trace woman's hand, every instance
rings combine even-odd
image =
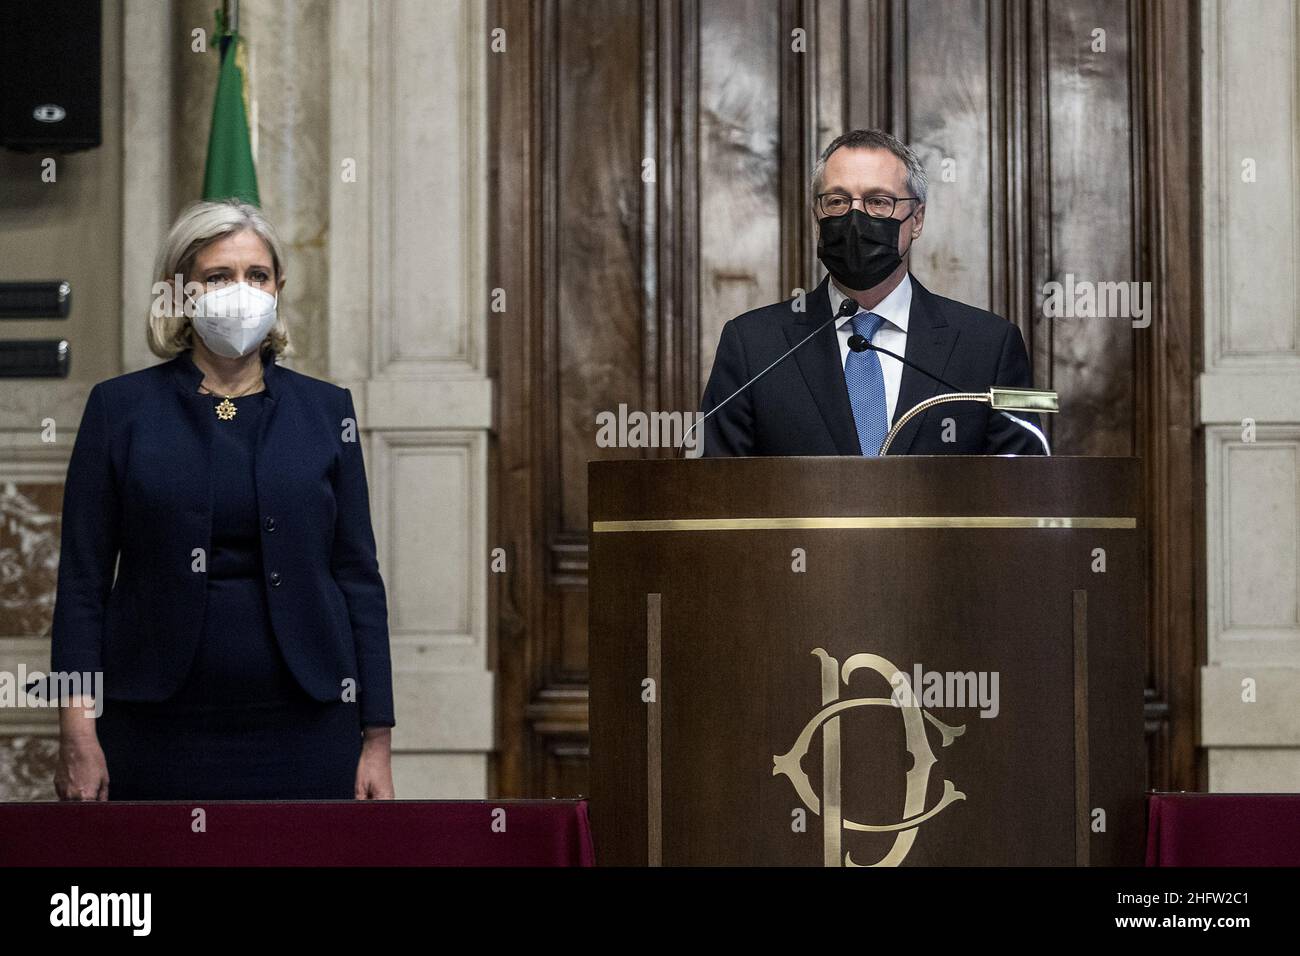
[[[85,716],[85,711],[93,708],[93,702],[73,700],[70,705],[62,708],[60,714],[60,747],[54,782],[57,796],[61,801],[108,801],[109,776],[105,757],[97,738],[94,720]]]
[[[391,765],[391,727],[366,727],[363,732],[363,743],[355,781],[355,799],[394,799]]]

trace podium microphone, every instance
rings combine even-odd
[[[1050,447],[1044,434],[1038,427],[996,406],[996,386],[990,393],[978,395],[969,394],[909,360],[882,347],[870,343],[865,337],[855,333],[848,340],[849,349],[854,352],[875,351],[889,356],[951,390],[954,394],[946,398],[989,402],[1002,415],[1034,435],[1040,442],[1046,456],[1051,456]],[[942,400],[946,396],[937,396],[909,410],[898,422],[886,439],[881,452],[883,453],[906,420],[923,406]],[[1026,393],[1038,390],[1018,390],[1019,396],[1024,399]],[[1036,402],[1038,396],[1033,394],[1030,398],[1031,403]],[[1043,411],[1055,411],[1054,403],[1052,408],[1042,407]]]
[[[872,344],[862,335],[855,333],[849,337],[848,344],[849,349],[854,352],[862,352],[870,350],[885,354],[955,392],[960,392],[960,389],[927,370],[922,368],[909,360],[886,349]]]
[[[832,323],[855,314],[858,309],[858,303],[850,298],[844,300],[835,314],[816,329],[789,349],[765,368],[743,384],[730,395],[694,423],[683,436],[681,448],[685,448],[692,432],[706,421],[732,399],[748,388],[769,371],[789,357],[810,339],[822,331]]]

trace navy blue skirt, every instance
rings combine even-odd
[[[109,800],[229,800],[352,799],[361,744],[357,705],[340,701],[321,704],[308,696],[293,679],[274,639],[258,579],[226,579],[210,582],[208,620],[192,670],[183,688],[169,702],[139,703],[106,699],[96,730],[109,769]]]

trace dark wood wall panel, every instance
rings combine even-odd
[[[1052,2],[1046,5],[1047,66],[1048,70],[1051,279],[1064,283],[1071,274],[1076,281],[1126,283],[1138,279],[1132,241],[1134,211],[1131,178],[1134,144],[1130,84],[1128,6],[1121,0],[1084,0],[1080,2]],[[1132,369],[1135,336],[1144,334],[1123,317],[1051,318],[1052,386],[1067,398],[1054,423],[1055,450],[1064,455],[1130,455],[1135,453],[1135,414]],[[1093,52],[1093,30],[1105,30],[1105,52]]]
[[[492,452],[493,533],[511,557],[511,571],[492,579],[501,698],[496,790],[506,796],[569,795],[586,792],[587,523],[586,462],[593,458],[664,455],[663,450],[597,449],[594,416],[603,409],[690,410],[697,402],[724,321],[818,282],[805,181],[815,154],[844,128],[877,124],[908,140],[922,153],[930,176],[930,203],[913,270],[932,290],[1002,313],[1025,332],[1037,384],[1061,390],[1064,413],[1051,424],[1057,453],[1143,456],[1151,586],[1148,725],[1153,784],[1196,787],[1193,697],[1198,640],[1193,390],[1200,305],[1194,275],[1197,182],[1194,148],[1197,32],[1192,7],[1145,0],[574,0],[491,0],[491,16],[510,33],[511,55],[490,58],[491,286],[507,289],[512,307],[491,321],[499,423]],[[1125,318],[1044,319],[1043,284],[1068,274],[1091,281],[1153,281],[1156,294],[1152,328],[1136,331]],[[1106,52],[1090,49],[1097,28],[1106,30]],[[805,30],[806,52],[790,49],[795,29]]]
[[[1200,367],[1203,303],[1200,275],[1201,232],[1199,143],[1200,115],[1200,25],[1197,5],[1133,3],[1130,8],[1134,89],[1135,134],[1139,144],[1134,177],[1135,239],[1141,276],[1152,281],[1153,305],[1151,327],[1136,340],[1135,365],[1138,452],[1145,461],[1144,525],[1149,529],[1147,562],[1149,583],[1147,722],[1151,741],[1148,786],[1159,790],[1206,790],[1207,767],[1197,746],[1197,680],[1205,649],[1205,607],[1204,454],[1196,423],[1194,381]]]
[[[561,786],[585,791],[585,735],[564,719],[585,696],[587,611],[586,576],[586,462],[594,458],[627,456],[629,452],[596,445],[596,413],[643,406],[645,371],[642,346],[646,333],[643,223],[645,218],[643,97],[645,12],[639,0],[616,0],[595,4],[574,0],[544,3],[543,70],[548,106],[540,174],[543,181],[543,283],[552,283],[538,304],[543,315],[546,388],[535,401],[548,433],[542,522],[550,558],[541,598],[548,611],[540,617],[540,672],[529,701],[528,726],[548,789]]]
[[[591,458],[616,457],[619,452],[596,447],[594,417],[599,410],[615,410],[620,402],[641,408],[643,373],[640,349],[643,335],[642,219],[643,215],[641,83],[642,4],[637,0],[562,0],[547,7],[552,13],[555,46],[550,81],[555,103],[548,139],[548,257],[554,287],[540,304],[548,320],[547,344],[555,371],[553,390],[543,405],[554,418],[556,458],[551,479],[561,507],[551,526],[555,533],[582,535],[586,526],[586,462]]]
[[[531,733],[545,742],[548,762],[558,759],[556,745],[569,754],[577,737],[567,725],[551,726],[554,708],[567,709],[585,683],[587,615],[586,572],[586,462],[594,458],[628,456],[628,452],[596,445],[596,413],[643,406],[644,374],[641,345],[645,335],[642,221],[644,217],[642,92],[643,5],[637,0],[613,0],[596,4],[573,0],[546,4],[546,42],[554,45],[542,61],[551,103],[541,172],[544,180],[545,281],[553,283],[539,304],[545,321],[544,341],[552,376],[537,406],[549,433],[543,524],[551,558],[542,598],[547,607],[541,644],[542,674],[531,705]],[[582,788],[583,782],[572,777],[584,765],[565,759],[563,778]]]
[[[698,176],[699,198],[700,377],[706,381],[722,324],[759,303],[779,301],[790,293],[781,289],[780,114],[781,59],[790,44],[781,42],[780,4],[771,0],[712,0],[699,6]]]
[[[906,122],[907,63],[906,56],[907,3],[889,0],[829,0],[820,4],[824,8],[833,4],[839,8],[834,12],[842,30],[834,55],[841,65],[839,73],[844,90],[842,128],[882,128],[897,134],[900,125]]]
[[[909,67],[902,120],[895,116],[896,134],[912,145],[921,156],[931,182],[923,233],[912,254],[912,269],[921,282],[937,293],[985,308],[991,304],[990,228],[992,224],[990,146],[992,142],[988,4],[983,0],[956,0],[942,5],[914,0],[907,5],[906,35],[898,41],[905,49]],[[945,182],[945,160],[954,179]]]

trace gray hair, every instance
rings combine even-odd
[[[826,164],[830,155],[840,148],[873,149],[888,151],[898,158],[906,168],[906,187],[909,193],[925,203],[927,195],[928,181],[924,166],[915,150],[887,132],[876,129],[856,129],[845,133],[834,139],[821,154],[813,169],[810,181],[811,194],[815,197],[822,187]]]
[[[205,248],[215,242],[245,230],[251,230],[263,240],[271,254],[276,284],[283,275],[283,245],[274,227],[258,208],[235,198],[216,201],[199,201],[191,204],[182,211],[171,228],[157,257],[154,273],[155,290],[163,283],[172,283],[177,274],[187,283],[197,255]],[[164,310],[154,307],[150,310],[147,335],[150,350],[160,358],[169,359],[194,345],[194,331],[188,317],[170,308]],[[277,311],[277,319],[261,349],[273,349],[276,358],[291,356],[293,351],[282,309]]]

